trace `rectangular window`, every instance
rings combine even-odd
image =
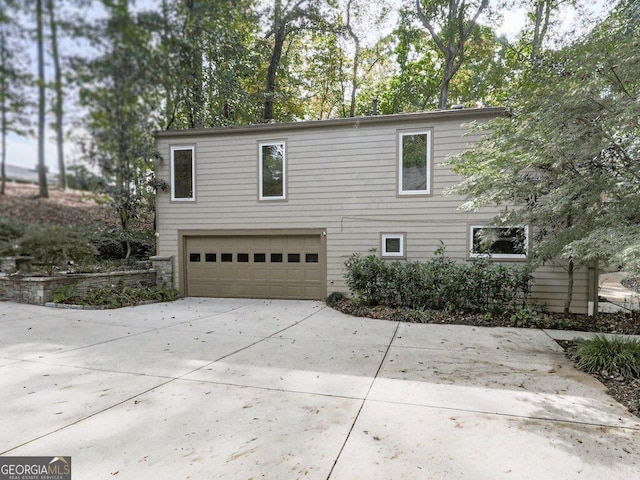
[[[270,257],[271,263],[281,263],[283,260],[283,255],[280,253],[271,253]]]
[[[217,257],[216,253],[206,253],[205,256],[205,262],[216,262],[217,258]]]
[[[300,261],[300,254],[296,253],[289,253],[287,258],[289,263],[299,263]]]
[[[233,260],[233,254],[231,253],[222,253],[221,256],[221,262],[232,262]]]
[[[406,195],[429,194],[431,190],[430,186],[431,178],[431,131],[425,131],[413,133],[399,133],[398,195]]]
[[[237,256],[237,261],[240,263],[245,263],[249,262],[249,254],[247,253],[238,253]]]
[[[500,227],[470,226],[470,256],[475,257],[485,255],[498,259],[522,259],[526,258],[528,250],[529,233],[527,226],[510,226]]]
[[[201,255],[198,253],[190,253],[189,257],[189,261],[192,262],[200,262],[201,260]]]
[[[319,261],[319,254],[315,253],[307,253],[305,259],[306,259],[306,263],[318,263]]]
[[[266,261],[266,254],[262,253],[254,253],[254,263],[265,263]]]
[[[285,142],[280,142],[276,143],[259,143],[259,200],[281,200],[286,199],[286,173]]]
[[[195,200],[195,170],[194,147],[171,147],[171,199],[177,201],[191,201]]]
[[[405,258],[405,234],[401,233],[386,233],[381,235],[381,253],[382,257]]]

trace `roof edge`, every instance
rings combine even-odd
[[[169,138],[244,133],[253,133],[263,131],[276,131],[348,126],[371,125],[387,123],[391,124],[415,120],[434,120],[460,118],[467,119],[502,116],[507,114],[507,109],[503,107],[484,107],[480,108],[473,108],[442,110],[384,115],[353,117],[339,118],[335,119],[272,123],[266,123],[207,128],[154,131],[155,138]]]

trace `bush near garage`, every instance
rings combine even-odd
[[[527,265],[506,265],[493,262],[487,258],[479,258],[461,265],[445,255],[444,247],[440,247],[433,258],[425,262],[412,262],[388,261],[379,257],[373,252],[369,255],[352,254],[345,263],[345,282],[358,303],[368,306],[381,306],[419,310],[451,311],[484,313],[514,311],[524,308],[528,305],[533,280],[531,267]]]

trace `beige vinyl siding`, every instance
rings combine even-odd
[[[447,254],[463,261],[468,258],[468,225],[487,223],[498,212],[494,208],[470,213],[457,210],[464,199],[442,195],[444,191],[456,184],[459,179],[443,162],[474,142],[475,136],[466,136],[463,124],[472,120],[485,120],[502,113],[496,109],[382,117],[369,120],[348,120],[315,122],[305,125],[263,125],[255,127],[188,132],[162,132],[158,134],[157,147],[164,160],[157,163],[157,178],[169,181],[169,153],[171,145],[191,145],[195,147],[196,197],[194,202],[171,202],[170,194],[159,192],[157,199],[158,254],[175,258],[175,285],[180,285],[178,230],[217,229],[323,229],[326,233],[327,263],[327,292],[346,291],[343,279],[343,262],[355,251],[366,255],[371,248],[380,249],[380,233],[406,232],[406,260],[426,260],[444,241]],[[398,195],[398,132],[412,129],[432,131],[431,196]],[[258,201],[258,143],[272,141],[286,141],[287,197],[286,201],[268,202]],[[537,275],[550,286],[543,288],[537,280],[535,290],[550,307],[561,306],[564,301],[563,272],[544,266]],[[580,297],[586,289],[586,274],[579,272],[575,288],[575,311],[586,311],[586,296]]]

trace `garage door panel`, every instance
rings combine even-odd
[[[185,237],[186,260],[186,294],[192,296],[312,299],[321,299],[324,281],[322,277],[321,240],[319,235],[264,235],[260,236],[209,236]]]

